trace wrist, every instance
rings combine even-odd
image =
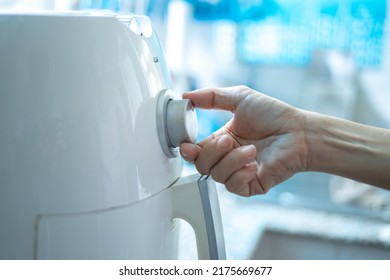
[[[331,161],[330,156],[331,156],[330,151],[326,151],[329,149],[326,139],[327,132],[325,130],[330,124],[326,123],[326,119],[321,115],[317,113],[308,111],[304,111],[305,117],[305,132],[307,147],[307,167],[306,171],[313,171],[326,172],[326,166],[329,166]]]
[[[357,154],[361,154],[365,148],[365,146],[359,134],[356,134],[356,123],[341,119],[313,112],[306,112],[306,137],[308,145],[308,160],[307,171],[315,171],[341,175],[345,175],[346,161],[357,156]]]

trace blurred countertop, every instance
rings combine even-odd
[[[261,240],[263,234],[267,229],[276,232],[318,238],[324,240],[348,243],[354,243],[378,246],[390,250],[390,192],[381,189],[373,188],[374,194],[384,198],[385,204],[380,207],[370,209],[366,205],[350,204],[338,204],[333,202],[330,185],[344,182],[336,179],[332,175],[314,172],[298,173],[288,180],[273,188],[266,194],[248,198],[238,196],[227,191],[224,185],[216,183],[217,187],[224,231],[227,259],[238,260],[251,259]],[[195,236],[193,231],[188,224],[184,223],[181,228],[181,235],[179,239],[179,259],[197,259]],[[186,166],[185,172],[191,174],[195,170],[190,166]]]
[[[339,241],[351,243],[355,242],[360,244],[375,245],[390,249],[390,223],[380,219],[373,219],[368,217],[309,209],[304,207],[288,207],[274,203],[262,202],[255,198],[241,198],[228,193],[220,187],[220,196],[222,217],[224,222],[224,228],[227,256],[228,259],[251,259],[251,258],[264,230],[270,230],[292,234],[297,234],[303,236],[319,238],[332,241]]]
[[[343,212],[314,209],[305,205],[289,205],[265,199],[260,196],[245,198],[229,193],[222,184],[217,184],[224,232],[227,259],[236,260],[244,260],[252,258],[265,230],[269,230],[308,237],[313,237],[325,240],[372,245],[390,249],[390,224],[388,220]],[[179,259],[197,259],[195,238],[193,231],[187,223],[181,226],[181,232],[179,248]]]

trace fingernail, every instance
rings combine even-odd
[[[256,153],[256,149],[254,145],[248,145],[241,148],[242,153],[243,153],[249,158],[254,157]]]
[[[217,144],[218,148],[223,149],[225,149],[229,147],[231,143],[231,142],[228,136],[226,135],[221,136],[217,141]]]

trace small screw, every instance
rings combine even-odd
[[[153,57],[153,61],[156,63],[160,61],[159,60],[158,57]]]

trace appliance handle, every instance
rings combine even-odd
[[[213,260],[222,259],[226,259],[225,246],[222,222],[217,192],[215,183],[210,176],[205,176],[198,174],[194,174],[185,177],[181,177],[177,182],[170,187],[173,194],[173,214],[174,218],[179,218],[188,222],[194,230],[196,239],[198,255],[198,259],[208,259]]]

